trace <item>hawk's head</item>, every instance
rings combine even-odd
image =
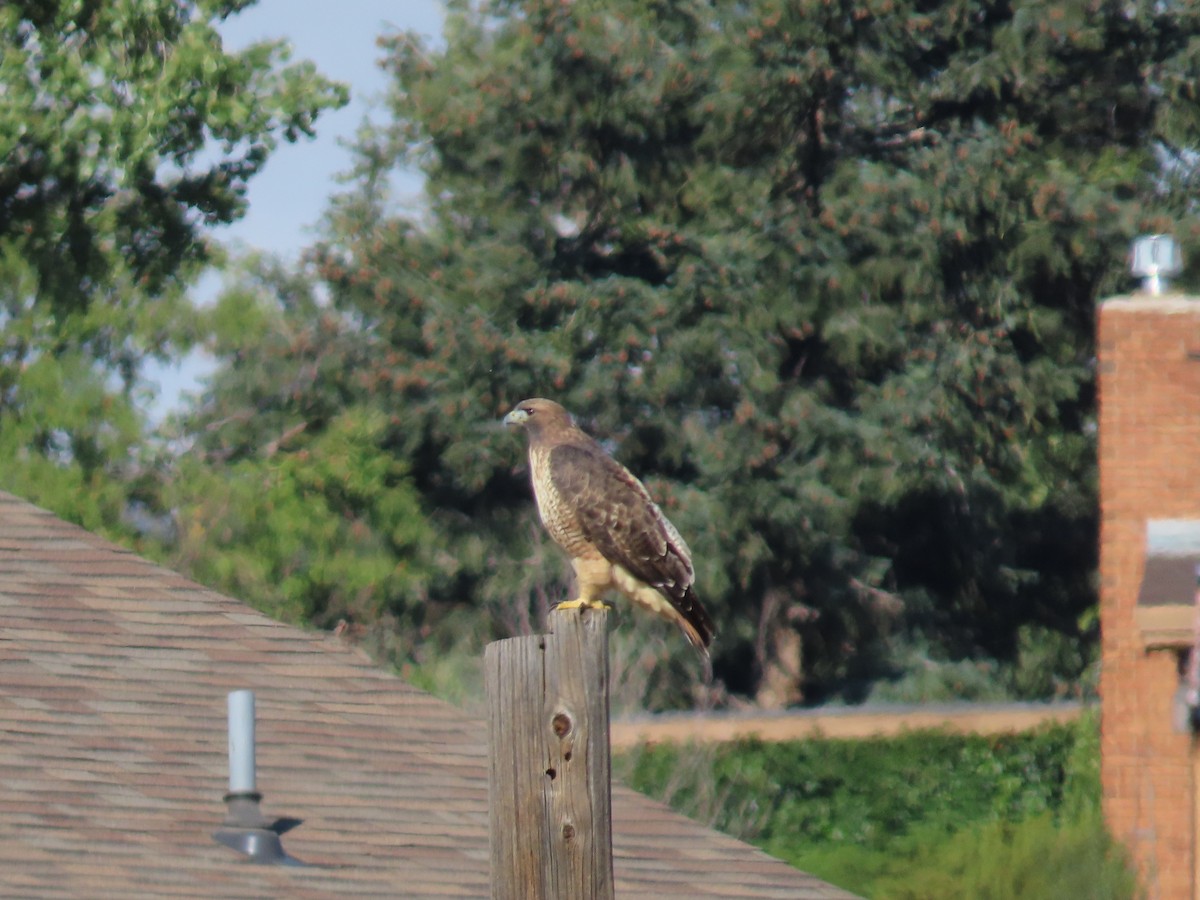
[[[505,426],[520,427],[526,430],[532,439],[545,433],[573,427],[573,422],[569,413],[559,403],[543,398],[535,398],[522,401],[503,418]]]

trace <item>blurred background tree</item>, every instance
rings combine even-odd
[[[136,533],[128,522],[131,509],[158,506],[159,477],[143,463],[147,427],[138,409],[138,374],[147,358],[176,359],[198,338],[200,325],[185,291],[215,254],[203,231],[241,216],[246,182],[258,172],[280,139],[292,141],[311,132],[318,115],[345,102],[346,89],[322,78],[309,63],[290,64],[283,43],[263,43],[237,54],[225,53],[215,23],[247,5],[243,0],[183,2],[176,0],[41,0],[0,5],[0,323],[0,484],[91,528],[129,538]]]
[[[188,451],[176,460],[167,500],[179,511],[173,560],[206,584],[218,585],[235,596],[252,598],[280,619],[330,628],[342,621],[372,624],[388,613],[411,612],[400,625],[414,627],[438,560],[405,461],[385,448],[386,435],[404,423],[359,400],[358,373],[367,363],[363,342],[317,299],[310,281],[270,261],[248,258],[239,281],[204,316],[212,350],[224,363],[211,380],[204,427],[186,435]]]
[[[1092,2],[646,2],[637,0],[450,2],[444,49],[398,33],[382,41],[393,82],[382,120],[362,129],[348,189],[332,200],[324,234],[294,271],[256,262],[206,319],[221,366],[203,400],[175,425],[175,438],[193,452],[178,463],[170,500],[180,523],[179,559],[202,577],[293,617],[415,636],[439,650],[536,627],[548,604],[567,595],[567,567],[537,526],[520,443],[496,424],[524,396],[554,396],[645,481],[694,548],[701,594],[717,618],[716,674],[727,690],[773,705],[842,697],[1044,696],[1077,689],[1092,655],[1096,521],[1092,326],[1095,301],[1122,288],[1124,248],[1137,232],[1171,230],[1188,242],[1200,233],[1194,210],[1200,13],[1183,4]],[[670,630],[642,620],[628,658],[653,706],[684,703],[695,666]],[[394,171],[415,163],[425,173],[427,208],[405,216],[388,190]]]

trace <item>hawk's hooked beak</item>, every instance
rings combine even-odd
[[[507,414],[503,419],[503,424],[507,426],[522,426],[529,417],[529,413],[517,407]]]

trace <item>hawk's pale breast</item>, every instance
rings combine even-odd
[[[570,505],[566,503],[555,487],[551,471],[550,452],[543,449],[535,449],[531,447],[529,457],[536,504],[542,521],[552,539],[571,556],[595,555],[595,548],[585,539],[578,521]]]

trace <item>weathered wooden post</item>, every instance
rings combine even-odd
[[[552,610],[547,634],[491,642],[485,650],[485,674],[489,713],[490,776],[489,785],[492,896],[498,900],[588,900],[613,897],[609,722],[607,609]]]

